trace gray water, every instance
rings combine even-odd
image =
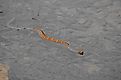
[[[9,76],[11,80],[121,80],[121,23],[121,0],[0,0],[0,63],[4,63],[10,66],[10,71]],[[33,44],[32,38],[35,37],[32,33],[32,28],[38,24],[43,24],[41,25],[48,27],[48,29],[44,28],[46,31],[50,30],[57,32],[56,37],[60,38],[60,37],[71,42],[71,43],[84,49],[85,54],[82,56],[70,50],[65,48],[61,45],[40,40],[40,42],[35,40]],[[32,20],[33,17],[37,19]],[[41,42],[43,44],[38,44]]]

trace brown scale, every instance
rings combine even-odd
[[[39,35],[39,36],[41,39],[50,41],[62,44],[64,44],[65,47],[68,48],[69,44],[68,42],[64,40],[56,39],[57,38],[47,36],[43,30],[38,26],[39,27],[34,28],[33,31],[36,31]]]

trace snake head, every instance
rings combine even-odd
[[[80,49],[77,49],[77,53],[81,55],[84,55],[84,52],[82,48],[78,48]]]
[[[84,52],[83,51],[79,51],[78,54],[83,55],[84,55]]]

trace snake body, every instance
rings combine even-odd
[[[84,53],[82,49],[75,49],[71,48],[69,42],[64,40],[53,38],[55,37],[50,37],[47,35],[45,34],[47,33],[43,32],[45,31],[40,28],[42,26],[37,26],[37,27],[33,29],[33,31],[38,33],[39,37],[43,40],[45,40],[57,43],[62,44],[63,44],[65,48],[67,48],[72,51],[75,52],[76,52],[81,55],[83,55],[83,53]]]

